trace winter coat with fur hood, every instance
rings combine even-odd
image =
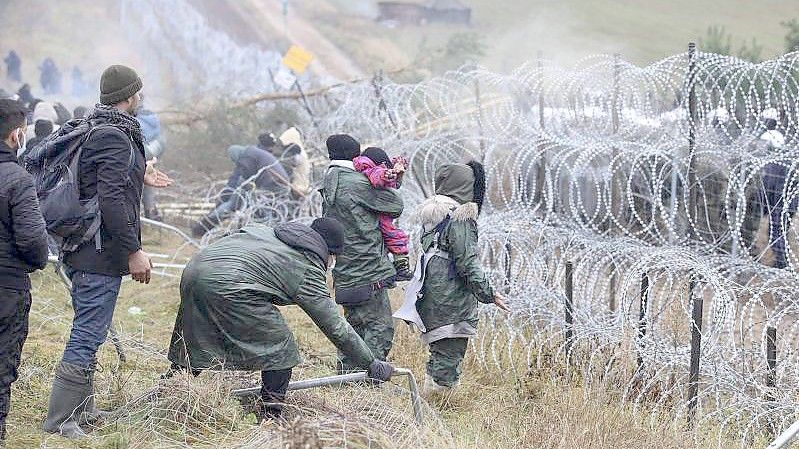
[[[478,321],[478,302],[489,304],[494,301],[494,292],[480,264],[478,253],[477,204],[470,202],[463,204],[448,196],[437,195],[424,202],[418,211],[416,219],[422,226],[421,250],[427,252],[437,243],[439,250],[448,254],[434,255],[429,261],[420,299],[416,304],[417,310],[427,330],[422,339],[428,343],[445,338],[468,337],[475,335]]]

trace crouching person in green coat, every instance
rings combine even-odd
[[[461,364],[466,352],[468,339],[476,335],[478,320],[478,303],[493,304],[507,311],[502,299],[495,294],[479,262],[477,219],[482,205],[485,188],[485,177],[481,163],[472,162],[467,164],[446,164],[437,169],[435,177],[436,195],[423,203],[417,210],[415,220],[422,225],[421,248],[422,252],[414,278],[406,288],[405,304],[394,316],[413,324],[422,332],[421,338],[429,347],[430,354],[427,366],[424,390],[428,393],[449,389],[457,385],[461,372]]]
[[[261,370],[262,376],[260,418],[278,417],[293,369],[300,361],[297,344],[277,306],[299,305],[337,348],[356,362],[358,367],[368,369],[370,377],[382,381],[388,380],[393,372],[392,365],[375,358],[361,338],[340,315],[327,290],[326,272],[333,255],[342,251],[343,227],[334,219],[317,219],[310,227],[296,223],[283,224],[273,228],[262,225],[251,225],[206,247],[193,257],[183,272],[180,285],[181,301],[170,346],[169,357],[174,369],[192,370],[195,374],[202,370]]]

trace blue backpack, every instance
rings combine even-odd
[[[110,124],[95,125],[86,119],[76,119],[68,122],[22,156],[22,164],[32,176],[48,232],[58,244],[62,254],[75,251],[83,244],[94,239],[97,251],[103,250],[100,232],[102,221],[97,194],[91,198],[80,200],[79,163],[84,143],[89,139],[92,133],[100,129],[115,127]],[[128,182],[131,182],[130,174],[135,161],[135,153],[131,143],[131,154],[128,169]]]

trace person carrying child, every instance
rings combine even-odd
[[[369,147],[359,156],[352,160],[355,170],[365,175],[373,187],[380,189],[398,189],[402,182],[402,178],[406,170],[407,161],[401,157],[390,159],[383,149],[375,147]],[[413,278],[409,263],[408,248],[409,238],[407,234],[396,226],[392,217],[386,214],[378,214],[378,223],[385,245],[392,254],[396,271],[395,281],[408,281]]]

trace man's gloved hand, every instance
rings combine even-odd
[[[368,371],[368,375],[370,378],[384,382],[389,380],[392,376],[394,371],[394,367],[390,363],[376,359],[370,364]]]

